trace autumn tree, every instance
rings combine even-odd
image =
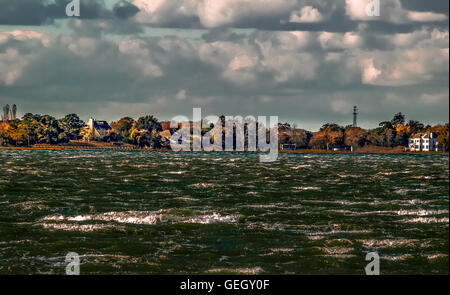
[[[336,124],[332,124],[326,123],[328,124],[323,125],[320,130],[313,135],[310,142],[310,146],[314,148],[318,148],[323,149],[323,148],[330,149],[330,146],[339,146],[344,144],[344,128]]]
[[[10,125],[8,122],[0,121],[0,146],[7,145],[9,142],[9,131]]]
[[[112,128],[115,133],[118,134],[119,140],[120,140],[127,143],[130,139],[130,132],[133,127],[135,120],[129,117],[125,117],[120,119],[120,120],[116,122],[112,122],[111,125]]]
[[[327,149],[329,144],[328,141],[326,134],[324,131],[319,131],[315,133],[314,133],[309,143],[310,147],[311,147],[314,149]]]
[[[294,124],[292,129],[290,133],[291,133],[291,143],[295,144],[297,148],[307,148],[309,144],[309,142],[313,135],[312,133],[306,130],[297,128],[297,124]]]
[[[424,124],[423,124],[418,121],[412,120],[410,120],[407,125],[410,127],[410,131],[413,135],[414,134],[424,129]]]
[[[404,115],[400,112],[396,114],[395,114],[393,118],[390,122],[393,127],[395,128],[400,125],[404,125],[405,123],[405,115]]]
[[[44,128],[43,124],[40,122],[42,118],[42,116],[29,113],[25,114],[21,122],[19,123],[23,124],[23,128],[26,128],[27,134],[27,143],[28,145],[37,143],[39,140],[44,135],[42,135]]]
[[[157,132],[162,131],[162,129],[161,125],[155,117],[151,115],[146,115],[148,116],[140,117],[136,122],[135,127],[136,129],[141,130],[143,129],[148,131],[151,132],[154,130],[159,131]]]
[[[431,127],[431,131],[437,134],[437,138],[439,145],[439,149],[446,152],[449,152],[449,123],[448,123],[444,125],[438,125]]]
[[[130,131],[130,141],[135,144],[139,145],[141,147],[154,147],[160,145],[160,143],[158,143],[158,139],[161,140],[159,133],[162,129],[161,125],[155,117],[151,116],[145,116],[140,118],[134,122],[132,127]]]
[[[354,127],[350,125],[345,128],[345,139],[344,141],[345,145],[350,146],[357,147],[361,147],[365,145],[367,136],[368,135],[367,131],[359,127]]]
[[[367,137],[367,142],[372,145],[387,147],[392,147],[394,142],[394,140],[396,133],[392,125],[389,121],[385,121],[380,123],[380,127],[369,131],[369,133]]]
[[[152,133],[145,129],[141,129],[133,128],[131,131],[130,135],[130,139],[131,143],[132,143],[139,146],[140,147],[149,147],[151,142],[152,137]]]
[[[59,140],[62,141],[76,140],[79,139],[81,130],[85,125],[85,123],[75,114],[70,114],[66,116],[58,121],[58,126],[61,131],[58,136]]]
[[[411,130],[410,126],[405,125],[401,124],[398,124],[395,129],[395,137],[393,140],[393,145],[394,147],[398,146],[402,146],[406,147],[410,144],[409,143],[408,141],[411,134]]]
[[[21,121],[16,125],[11,124],[11,128],[9,133],[9,137],[14,144],[17,145],[30,145],[30,139],[28,129],[28,125],[25,121]]]
[[[392,123],[390,122],[392,121],[382,121],[384,122],[380,122],[379,125],[382,131],[385,131],[389,129],[394,129],[394,127]]]

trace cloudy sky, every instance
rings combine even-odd
[[[92,116],[98,119],[115,120],[126,115],[134,117],[151,113],[162,119],[169,119],[176,115],[192,116],[192,107],[201,107],[204,115],[278,115],[280,119],[314,131],[327,121],[345,125],[352,123],[351,110],[354,104],[360,108],[360,126],[375,127],[381,121],[390,119],[394,113],[401,111],[410,119],[416,119],[428,124],[449,122],[449,5],[447,0],[424,1],[420,0],[381,0],[380,16],[368,16],[366,10],[367,0],[131,0],[81,0],[81,15],[77,18],[66,17],[65,10],[68,0],[0,0],[0,105],[17,103],[20,112],[47,113],[59,117],[69,113],[77,113],[85,120]]]

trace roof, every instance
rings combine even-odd
[[[428,132],[424,133],[419,133],[415,134],[412,136],[410,137],[415,139],[424,138],[428,138],[432,137],[430,138],[434,137],[429,135],[433,134],[431,132]]]
[[[109,124],[105,121],[95,121],[94,119],[93,123],[94,123],[93,127],[96,129],[101,129],[108,130],[112,129]]]

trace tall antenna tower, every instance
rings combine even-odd
[[[353,109],[353,127],[357,127],[357,120],[358,110],[357,106],[354,106]]]

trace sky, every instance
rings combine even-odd
[[[20,115],[29,112],[61,117],[74,112],[86,121],[90,118],[112,121],[125,116],[137,117],[151,114],[164,121],[178,115],[192,117],[192,108],[201,107],[203,115],[279,116],[279,122],[289,122],[309,130],[316,130],[326,123],[337,123],[345,126],[352,123],[352,106],[357,105],[359,109],[358,124],[365,128],[376,128],[379,122],[389,120],[398,112],[404,113],[407,119],[418,120],[426,124],[448,123],[449,119],[449,3],[445,0],[380,0],[379,17],[365,11],[370,0],[188,0],[81,0],[80,17],[68,17],[65,12],[69,0],[0,0],[0,105],[16,104]]]

